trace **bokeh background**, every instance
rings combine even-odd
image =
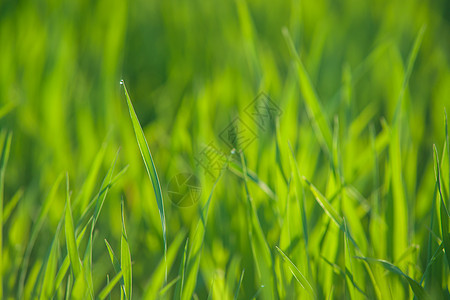
[[[124,79],[149,144],[164,191],[169,245],[179,232],[193,233],[199,218],[199,209],[206,201],[214,181],[195,161],[195,157],[211,140],[222,149],[228,149],[218,135],[237,115],[259,135],[245,151],[248,167],[275,192],[277,201],[273,201],[254,184],[250,186],[262,228],[272,253],[276,257],[275,244],[279,246],[287,200],[294,197],[283,177],[291,177],[289,141],[302,172],[323,194],[329,196],[330,159],[313,129],[300,86],[295,61],[282,31],[287,29],[321,102],[326,121],[341,141],[342,175],[371,207],[375,191],[381,191],[381,211],[387,212],[391,198],[387,128],[382,124],[391,124],[401,89],[409,53],[421,28],[425,31],[402,106],[401,137],[401,169],[408,210],[408,245],[421,245],[404,264],[414,279],[425,268],[434,180],[432,144],[442,151],[444,139],[444,108],[450,105],[450,1],[330,1],[326,0],[282,1],[182,1],[176,0],[154,1],[16,1],[2,0],[0,6],[0,127],[13,132],[10,160],[7,167],[5,185],[5,205],[19,191],[24,193],[4,226],[3,275],[5,293],[15,296],[17,273],[39,207],[59,173],[68,172],[74,197],[82,191],[95,192],[119,148],[118,169],[128,165],[128,170],[109,193],[99,221],[94,249],[94,283],[97,290],[105,284],[105,275],[112,267],[102,240],[106,238],[115,249],[120,249],[120,201],[123,196],[133,264],[133,293],[137,299],[142,296],[163,253],[162,231],[154,194],[137,146],[120,80]],[[207,298],[214,279],[214,296],[232,295],[242,270],[246,269],[240,294],[243,300],[251,297],[258,291],[258,280],[247,232],[244,188],[240,178],[227,171],[217,186],[210,209],[196,292],[199,298]],[[186,208],[174,207],[166,193],[169,180],[180,172],[191,172],[201,179],[202,193],[199,204]],[[278,137],[274,130],[262,131],[244,113],[244,109],[263,90],[284,111],[278,120]],[[31,256],[30,274],[46,253],[64,208],[64,188],[60,188]],[[369,233],[370,209],[364,210],[362,204],[354,204],[362,225],[368,256],[395,261],[395,242],[388,239],[377,248]],[[324,214],[312,196],[306,193],[306,209],[311,231],[311,252],[322,247]],[[92,188],[82,186],[100,151],[105,151]],[[177,276],[183,250],[181,246],[169,275],[172,279]],[[328,295],[333,281],[319,280],[322,297]],[[318,265],[313,274],[323,274],[320,268],[334,270],[317,256],[313,257]],[[369,129],[374,128],[378,160],[374,162]],[[290,281],[284,293],[296,293],[299,289]],[[290,243],[289,254],[299,251],[301,243]],[[335,282],[335,294],[341,295],[346,292]],[[374,168],[381,174],[374,184]]]

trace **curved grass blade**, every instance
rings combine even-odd
[[[407,281],[414,293],[416,297],[420,300],[429,300],[430,298],[429,296],[421,285],[416,281],[404,273],[396,266],[384,260],[372,258],[368,258],[356,256],[355,258],[363,260],[370,263],[376,263],[380,264],[386,269],[391,272],[400,276],[407,280]]]
[[[164,256],[166,259],[167,253],[166,226],[164,207],[162,192],[159,179],[155,165],[146,139],[142,128],[137,117],[125,84],[123,80],[119,83],[123,86],[131,119],[137,142],[149,177],[153,187],[161,221],[163,238],[164,246]],[[166,267],[166,279],[167,277],[167,265]]]
[[[281,256],[286,264],[288,265],[293,275],[302,287],[314,298],[316,298],[316,295],[312,286],[306,278],[299,270],[296,266],[282,250],[277,246],[275,246]]]

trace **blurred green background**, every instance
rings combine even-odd
[[[450,1],[329,1],[325,0],[283,1],[182,1],[176,0],[154,1],[3,1],[0,9],[0,127],[13,133],[10,157],[6,171],[4,206],[21,189],[23,195],[3,228],[3,267],[4,295],[16,295],[18,270],[39,208],[59,173],[68,172],[74,197],[79,194],[96,156],[104,144],[105,156],[90,192],[97,191],[116,152],[120,148],[118,165],[130,167],[109,193],[97,227],[97,237],[94,247],[94,284],[97,291],[105,285],[106,272],[113,272],[103,241],[105,237],[118,252],[120,248],[120,198],[124,197],[128,233],[133,263],[133,296],[141,298],[163,253],[162,231],[154,195],[137,146],[120,80],[124,79],[150,146],[164,193],[169,244],[183,230],[192,235],[199,219],[199,209],[206,201],[214,181],[196,164],[195,157],[211,140],[223,149],[227,149],[218,135],[237,115],[257,133],[258,139],[244,151],[249,168],[275,192],[277,200],[273,201],[254,184],[250,185],[260,223],[274,260],[280,260],[273,246],[278,245],[298,264],[302,261],[293,254],[302,247],[291,241],[304,239],[302,231],[290,235],[290,242],[280,242],[286,218],[286,206],[295,196],[283,177],[293,178],[288,142],[292,145],[301,173],[329,198],[333,195],[330,179],[332,160],[321,144],[305,103],[295,61],[281,30],[287,29],[320,100],[326,121],[339,141],[342,176],[366,202],[352,202],[361,230],[367,256],[396,261],[395,236],[380,242],[369,234],[375,195],[380,193],[380,212],[389,228],[396,217],[389,217],[389,201],[393,200],[391,162],[387,124],[391,124],[401,89],[409,54],[420,29],[425,25],[425,32],[404,98],[400,126],[402,186],[407,203],[407,246],[419,245],[419,249],[400,263],[417,280],[426,266],[434,177],[432,144],[442,151],[445,135],[443,110],[450,105]],[[239,298],[248,299],[256,293],[260,284],[248,239],[243,181],[228,171],[218,184],[212,200],[195,293],[202,299],[211,293],[216,299],[233,295],[243,268],[245,272]],[[305,195],[313,265],[311,275],[318,284],[319,296],[328,296],[332,285],[337,298],[345,294],[340,280],[320,279],[327,269],[332,279],[339,277],[319,256],[339,265],[339,256],[321,252],[325,215],[311,194]],[[185,209],[174,206],[167,196],[167,185],[172,177],[180,172],[191,172],[200,178],[202,189],[200,204]],[[263,90],[284,112],[279,118],[278,133],[260,130],[244,113],[244,109]],[[64,208],[64,191],[61,187],[31,255],[29,274],[43,261]],[[291,277],[279,293],[281,298],[300,294]],[[180,246],[168,279],[177,277],[183,250]],[[403,281],[390,295],[412,295]],[[377,158],[374,162],[369,127],[375,128]],[[369,280],[365,275],[362,286],[369,296],[375,293],[364,287]],[[334,202],[339,213],[352,214]],[[441,277],[444,287],[449,277]],[[374,182],[374,170],[380,174]],[[445,186],[450,178],[444,174]]]

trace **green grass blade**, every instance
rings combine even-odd
[[[302,176],[303,180],[304,181],[318,203],[322,208],[325,212],[339,228],[343,229],[343,224],[342,219],[331,204],[320,192],[306,177]]]
[[[75,236],[74,224],[73,221],[71,205],[70,201],[69,184],[69,178],[66,174],[66,197],[65,220],[65,233],[66,237],[67,249],[69,256],[70,260],[70,264],[72,268],[74,274],[75,280],[82,274],[82,267]]]
[[[56,281],[56,288],[58,288],[61,284],[70,266],[70,261],[69,252],[64,259],[63,262],[60,267],[56,276],[55,283]],[[79,247],[84,236],[87,231],[88,226],[91,221],[92,221],[92,217],[90,220],[84,227],[78,235],[77,237],[76,244],[77,242],[77,247]]]
[[[402,277],[407,280],[407,281],[414,293],[416,297],[420,300],[430,300],[429,296],[421,285],[416,281],[404,273],[396,266],[387,261],[379,259],[370,258],[366,258],[358,256],[354,258],[360,259],[366,261],[370,263],[377,263],[381,265],[387,270]]]
[[[186,241],[185,245],[182,259],[181,264],[179,270],[179,276],[181,279],[181,280],[177,282],[173,299],[181,299],[181,292],[183,289],[185,278],[186,261],[187,255],[187,251],[189,242],[189,238],[187,238]]]
[[[310,294],[312,298],[316,298],[316,294],[312,286],[305,276],[301,273],[297,267],[281,249],[277,246],[276,247],[276,248],[286,264],[288,265],[293,275],[300,285]]]
[[[254,257],[254,261],[260,282],[265,288],[265,292],[263,295],[263,299],[276,299],[276,289],[274,277],[273,262],[272,256],[258,217],[254,203],[249,191],[247,176],[247,169],[244,154],[240,152],[241,163],[243,167],[244,180],[244,185],[247,201],[246,200],[247,208],[247,218],[250,244]]]
[[[6,167],[8,160],[10,151],[12,135],[11,133],[8,133],[3,143],[1,155],[0,160],[0,260],[3,256],[3,245],[2,241],[3,237],[2,235],[3,229],[3,215],[4,195],[5,173]],[[0,298],[3,294],[3,270],[0,270]]]
[[[122,278],[123,274],[122,270],[120,270],[107,285],[103,288],[101,292],[99,293],[98,298],[102,300],[106,299],[110,294],[112,290]]]
[[[163,287],[159,292],[159,298],[163,298],[170,289],[171,288],[180,280],[180,277],[178,276],[172,280]]]
[[[105,243],[108,250],[109,255],[115,272],[118,273],[121,269],[120,262],[115,255],[112,248],[106,239],[105,238]]]
[[[85,209],[89,202],[91,196],[94,189],[97,177],[101,167],[102,162],[106,152],[106,143],[103,143],[100,149],[96,155],[93,162],[88,174],[81,188],[81,192],[74,201],[73,206],[77,207],[77,211],[81,212]]]
[[[444,247],[448,265],[450,268],[450,242],[449,221],[450,216],[447,209],[442,191],[441,184],[440,166],[437,149],[435,145],[433,145],[436,181],[440,198],[440,208],[441,230],[443,242]]]
[[[142,128],[137,117],[125,84],[123,80],[120,82],[123,86],[132,123],[138,145],[149,177],[153,187],[161,221],[163,238],[164,246],[164,256],[166,257],[167,248],[166,229],[166,222],[165,217],[164,204],[160,182],[154,162],[152,157],[151,152],[146,139]],[[166,278],[167,276],[167,270],[166,272]]]
[[[297,69],[301,91],[306,105],[308,116],[312,122],[314,131],[324,151],[328,154],[331,160],[332,139],[332,135],[330,126],[327,121],[325,114],[313,85],[305,68],[299,56],[298,55],[291,37],[287,28],[283,28],[282,32],[291,54],[297,64]]]
[[[214,183],[210,193],[207,201],[203,207],[201,213],[200,220],[199,220],[195,231],[192,240],[187,261],[186,270],[185,280],[183,288],[181,291],[181,299],[186,300],[191,300],[195,289],[196,285],[199,267],[201,252],[203,245],[205,234],[207,222],[210,203],[215,189],[217,185],[223,174],[224,167]]]
[[[57,227],[54,238],[51,245],[51,249],[47,260],[47,264],[45,269],[44,276],[41,293],[40,295],[40,299],[51,299],[54,293],[55,287],[55,283],[54,279],[56,275],[57,268],[58,252],[59,236],[62,225],[63,219],[62,217],[61,220]]]
[[[167,255],[167,259],[165,262],[163,259],[153,272],[150,282],[144,293],[143,299],[156,299],[164,282],[165,278],[165,264],[167,261],[168,269],[169,273],[179,249],[183,241],[185,236],[185,232],[181,230],[177,235],[174,240],[171,244],[168,249]]]
[[[121,270],[123,271],[123,275],[125,291],[125,295],[128,300],[132,299],[132,269],[131,256],[130,247],[129,247],[127,234],[125,226],[124,209],[124,205],[122,200],[121,208],[122,214],[122,224],[121,247]]]
[[[32,230],[29,241],[27,245],[23,259],[19,277],[18,288],[17,293],[17,297],[21,298],[23,294],[23,290],[26,273],[28,267],[29,261],[35,242],[42,227],[47,217],[49,211],[52,206],[55,199],[57,191],[61,182],[65,175],[62,172],[57,178],[55,182],[51,188],[48,195],[44,201]]]
[[[273,200],[277,200],[277,196],[273,190],[268,186],[268,184],[263,181],[259,178],[258,177],[256,173],[251,170],[247,169],[247,173],[246,175],[248,179],[253,182],[267,195]],[[244,177],[242,166],[238,165],[235,161],[230,161],[229,166],[229,170],[233,173],[239,177],[243,179]]]
[[[12,212],[17,205],[18,201],[19,202],[23,195],[24,191],[23,189],[19,189],[14,195],[11,199],[6,205],[3,210],[3,225],[7,222],[12,213]]]
[[[234,296],[234,300],[237,300],[239,295],[240,290],[242,283],[245,271],[245,269],[244,269],[241,274],[236,291]]]
[[[415,62],[418,53],[422,42],[426,27],[425,25],[422,25],[417,35],[412,49],[409,55],[406,69],[402,85],[398,99],[393,121],[393,124],[396,124],[399,120],[400,113],[403,100],[406,89],[408,85],[409,81]]]

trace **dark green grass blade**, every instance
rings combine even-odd
[[[131,254],[130,247],[129,247],[127,234],[125,226],[124,211],[124,205],[122,200],[121,208],[122,212],[122,225],[121,248],[121,269],[123,272],[123,276],[125,291],[125,295],[128,300],[132,299],[132,273]]]
[[[421,279],[420,284],[422,284],[425,279],[427,279],[428,274],[431,267],[440,256],[443,255],[444,251],[444,245],[445,244],[441,243],[438,248],[435,252],[433,256],[430,258],[425,270]],[[425,286],[426,288],[426,285]]]
[[[380,264],[387,270],[402,277],[407,280],[407,281],[414,293],[416,297],[420,300],[428,300],[430,299],[428,295],[422,286],[416,281],[404,273],[396,266],[387,261],[378,259],[370,258],[359,257],[355,257],[355,258],[360,259],[366,261],[370,263],[376,263]]]
[[[141,154],[142,155],[147,172],[153,187],[157,204],[161,221],[163,238],[164,244],[164,256],[166,257],[167,248],[166,231],[166,226],[164,206],[163,198],[159,179],[155,165],[152,157],[151,152],[146,139],[142,128],[137,117],[125,84],[123,80],[120,82],[123,86],[126,97],[128,107],[133,127]]]
[[[297,267],[289,258],[280,248],[276,246],[276,248],[286,264],[288,265],[292,273],[295,278],[304,289],[314,298],[316,297],[316,294],[311,284],[310,283]]]
[[[114,277],[102,290],[99,294],[98,298],[102,300],[103,300],[110,294],[112,290],[122,278],[123,273],[121,269]]]

